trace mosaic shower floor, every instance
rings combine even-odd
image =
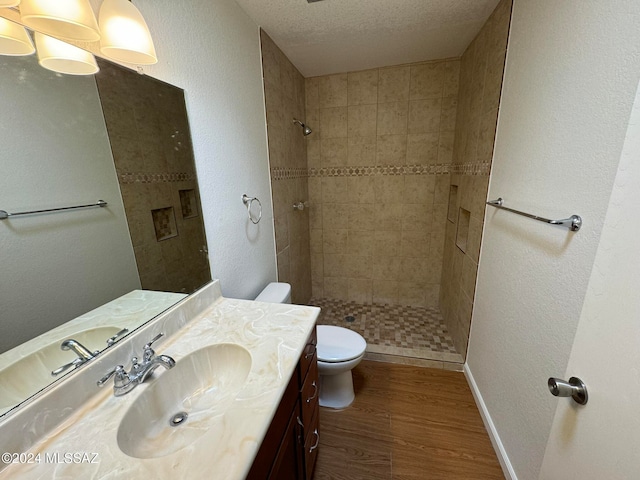
[[[361,334],[367,342],[367,358],[403,363],[432,365],[421,361],[432,361],[456,364],[464,363],[462,356],[457,353],[441,314],[437,309],[411,306],[380,304],[362,304],[332,299],[318,299],[312,298],[308,304],[322,308],[318,321],[318,325],[335,325],[351,329]]]

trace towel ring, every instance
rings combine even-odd
[[[242,199],[243,202],[247,208],[248,215],[249,219],[252,223],[257,224],[260,222],[262,215],[262,206],[260,200],[256,197],[249,197],[245,194],[243,194]],[[257,219],[254,219],[251,212],[251,206],[254,201],[258,202],[259,210]]]

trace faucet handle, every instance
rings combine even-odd
[[[134,356],[133,358],[132,356],[131,364],[132,362],[131,372],[135,372],[139,370],[142,366],[139,362],[139,361],[138,357]]]
[[[97,381],[97,386],[101,387],[114,375],[114,387],[122,386],[126,384],[130,380],[127,374],[122,365],[118,365],[115,367],[103,377]]]
[[[165,335],[162,332],[157,334],[154,338],[144,345],[143,350],[143,360],[144,362],[148,362],[155,354],[154,350],[151,348],[152,344],[156,342],[158,340],[163,336]]]
[[[158,340],[163,336],[164,336],[164,333],[160,332],[151,340],[147,343],[144,347],[145,350],[150,348],[152,344],[156,342]]]

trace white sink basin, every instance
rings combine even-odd
[[[72,338],[81,343],[91,351],[102,350],[107,347],[106,341],[121,330],[121,327],[105,326],[78,332],[59,339],[13,363],[0,371],[0,413],[4,412],[37,392],[62,376],[52,377],[51,372],[60,367],[73,361],[78,356],[72,351],[61,351],[61,345],[64,340]],[[64,373],[74,371],[72,367]]]
[[[178,360],[173,368],[165,372],[150,385],[136,388],[147,388],[134,402],[124,416],[118,428],[117,439],[120,449],[129,456],[139,458],[156,458],[174,453],[196,441],[200,437],[223,415],[245,383],[252,364],[251,356],[245,348],[234,344],[217,344],[200,349]]]

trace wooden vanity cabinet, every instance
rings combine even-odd
[[[299,363],[287,387],[274,417],[247,477],[248,480],[308,480],[312,478],[319,444],[319,421],[318,388],[319,384],[316,349],[317,337],[314,329],[301,356]]]

